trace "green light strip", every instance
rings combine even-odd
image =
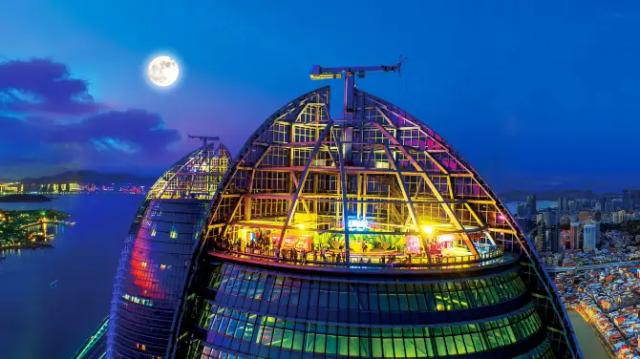
[[[87,342],[82,348],[77,355],[74,356],[75,359],[84,359],[87,355],[107,332],[108,325],[109,321],[109,317],[106,317],[101,324],[95,333],[91,336]],[[101,358],[105,356],[106,353],[103,353]]]

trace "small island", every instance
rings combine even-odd
[[[49,246],[60,226],[70,224],[68,214],[62,211],[47,209],[49,210],[22,210],[10,211],[0,210],[0,251],[12,249],[33,248]]]

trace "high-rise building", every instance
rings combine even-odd
[[[525,202],[528,215],[529,216],[534,216],[537,212],[537,203],[536,196],[534,195],[528,195]]]
[[[246,143],[213,200],[208,221],[205,247],[200,251],[182,313],[174,356],[192,358],[244,357],[249,358],[297,358],[481,356],[510,357],[574,357],[579,355],[572,329],[551,283],[529,242],[491,190],[439,135],[397,106],[358,89],[347,88],[347,100],[352,96],[353,109],[346,103],[344,117],[334,120],[329,114],[329,88],[321,88],[293,100],[269,117]]]
[[[598,242],[600,235],[600,224],[597,222],[591,222],[583,225],[583,239],[584,243],[583,247],[583,251],[587,252],[590,251],[594,251]]]
[[[523,220],[529,219],[531,215],[529,209],[526,204],[527,203],[518,203],[516,210],[517,217],[520,219],[525,219]]]
[[[206,144],[179,161],[160,177],[150,190],[146,199],[139,209],[123,249],[115,281],[107,338],[107,355],[112,358],[163,358],[169,356],[168,349],[174,340],[175,326],[180,305],[183,301],[191,260],[201,244],[200,235],[208,206],[229,163],[229,152],[221,145]]]
[[[570,225],[570,231],[569,229],[571,244],[571,249],[581,249],[582,247],[581,223],[579,222],[571,222]]]
[[[203,213],[199,202],[187,214],[184,225],[176,226],[178,211],[171,201],[154,210],[153,200],[140,214],[118,272],[109,335],[109,356],[120,358],[348,358],[507,357],[535,358],[580,357],[575,337],[561,302],[533,247],[503,205],[479,175],[436,132],[397,106],[354,87],[354,77],[372,68],[327,69],[315,67],[314,78],[345,78],[345,101],[342,117],[334,119],[330,113],[330,90],[326,86],[297,97],[275,112],[250,136]],[[159,265],[167,262],[177,271],[165,278]],[[192,239],[176,248],[173,241]],[[397,67],[385,66],[374,68],[389,71]],[[194,219],[201,213],[202,223]]]
[[[541,244],[540,248],[543,250],[550,250],[556,252],[559,250],[560,243],[559,242],[559,232],[560,228],[559,223],[559,211],[554,208],[546,208],[538,213],[537,218],[537,234],[540,238],[535,239]]]
[[[556,252],[560,251],[560,232],[559,227],[556,226],[545,230],[545,243],[547,243],[548,247],[551,251]]]
[[[568,211],[568,199],[565,197],[560,197],[557,202],[557,207],[560,213],[564,213]]]
[[[542,218],[541,218],[545,226],[548,227],[557,226],[558,224],[558,212],[552,208],[548,208],[541,212]]]
[[[612,221],[614,224],[618,224],[622,223],[626,221],[626,211],[624,210],[620,210],[612,213]]]

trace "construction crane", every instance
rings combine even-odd
[[[381,71],[384,72],[399,72],[403,63],[406,59],[405,57],[401,57],[397,63],[393,65],[365,66],[322,67],[318,65],[314,65],[310,73],[310,78],[313,80],[340,79],[344,79],[344,113],[345,119],[350,119],[355,111],[354,97],[355,79],[355,75],[359,78],[364,78],[367,72]]]
[[[203,147],[206,147],[209,141],[215,142],[216,141],[220,141],[219,136],[203,136],[187,134],[190,139],[197,139],[202,141],[203,143]]]

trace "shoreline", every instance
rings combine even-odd
[[[6,195],[0,195],[0,203],[42,203],[51,202],[53,199],[42,194],[8,194]]]
[[[595,326],[592,320],[590,320],[583,311],[576,306],[567,306],[567,314],[575,313],[580,316],[581,319],[588,325],[589,329],[593,332],[607,352],[611,358],[617,358],[613,347],[607,340],[604,336]]]
[[[32,243],[30,244],[16,244],[5,246],[0,246],[0,253],[2,253],[6,251],[16,250],[29,249],[36,250],[34,249],[45,248],[53,248],[53,245],[50,243]]]

